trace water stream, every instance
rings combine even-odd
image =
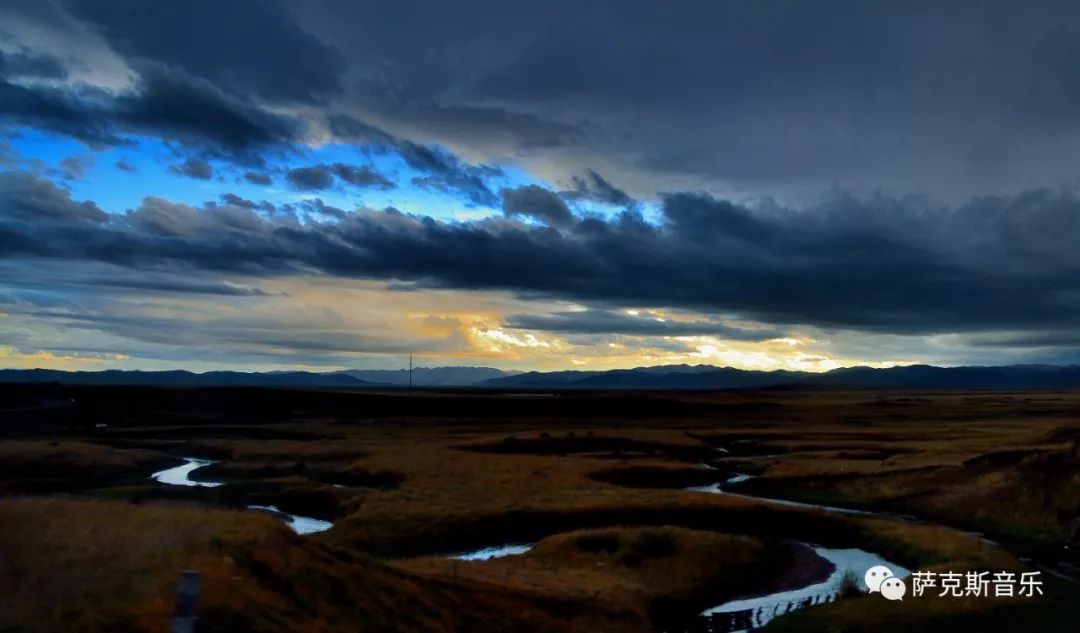
[[[832,563],[835,568],[831,575],[824,581],[793,589],[784,590],[762,595],[731,600],[706,610],[700,615],[707,617],[717,614],[732,614],[731,621],[741,620],[750,629],[761,627],[776,617],[804,607],[830,602],[838,597],[845,576],[851,576],[862,591],[868,590],[863,577],[869,568],[880,565],[888,567],[895,577],[904,578],[911,574],[909,570],[886,560],[876,554],[859,549],[837,549],[808,545],[818,555]]]
[[[702,617],[714,618],[717,630],[737,631],[752,630],[763,626],[776,617],[795,610],[832,601],[836,599],[845,576],[852,576],[861,590],[866,591],[864,574],[871,567],[882,565],[889,568],[896,577],[903,578],[910,575],[910,571],[871,552],[853,548],[845,549],[827,548],[804,543],[818,555],[832,563],[836,567],[827,580],[802,587],[729,601],[703,611]],[[728,492],[725,488],[752,479],[751,475],[738,473],[721,482],[703,486],[687,487],[687,491],[732,495],[781,505],[816,509],[850,515],[869,516],[874,515],[902,519],[910,518],[867,511]]]
[[[507,544],[498,546],[491,546],[450,556],[449,558],[464,561],[483,561],[498,558],[523,554],[532,549],[533,544]]]
[[[324,531],[333,526],[332,522],[286,513],[272,505],[248,505],[246,508],[268,512],[283,519],[287,525],[297,533],[302,535]]]
[[[217,487],[224,484],[221,482],[213,482],[197,481],[190,479],[190,475],[193,471],[216,462],[212,460],[193,458],[183,458],[186,462],[182,465],[152,473],[151,478],[163,484],[198,487]]]
[[[190,478],[191,473],[200,468],[216,463],[215,460],[187,457],[182,465],[153,473],[150,478],[164,484],[171,485],[201,487],[217,487],[225,484],[224,482],[204,481],[197,481]],[[299,534],[308,534],[324,531],[332,527],[333,523],[314,518],[286,513],[273,506],[259,505],[248,505],[247,508],[271,513],[279,517],[292,529]]]

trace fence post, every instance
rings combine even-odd
[[[194,633],[195,627],[197,602],[200,591],[201,579],[198,571],[185,570],[181,572],[180,579],[177,591],[176,604],[172,626],[172,633]]]

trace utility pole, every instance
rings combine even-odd
[[[413,379],[413,358],[411,354],[409,357],[409,364],[408,387],[408,394],[411,398],[412,393]]]

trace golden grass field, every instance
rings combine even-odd
[[[80,390],[74,411],[30,419],[0,418],[8,438],[0,444],[0,631],[165,631],[178,570],[195,567],[206,577],[199,630],[652,631],[677,614],[692,613],[731,597],[777,588],[814,569],[783,545],[793,540],[837,547],[862,547],[915,570],[1022,570],[1044,565],[1069,575],[1080,543],[1080,394],[876,393],[872,392],[586,393],[536,397],[464,392],[379,394],[264,390]],[[777,618],[769,629],[838,631],[949,630],[970,625],[992,630],[1076,630],[1080,586],[1050,575],[1042,600],[926,600],[892,604],[869,595]],[[914,515],[922,522],[855,516],[774,503],[749,496],[684,491],[735,471],[755,475],[736,492]],[[219,488],[169,488],[145,478],[184,455],[221,460],[195,476],[227,482]],[[253,502],[335,522],[326,532],[300,538],[269,515],[239,509]],[[446,553],[511,542],[539,543],[524,556],[455,564]],[[978,530],[1002,544],[990,545],[966,531]]]

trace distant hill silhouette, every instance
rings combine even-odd
[[[416,368],[413,375],[415,387],[470,387],[500,389],[727,389],[786,387],[833,388],[1009,390],[1080,389],[1080,366],[1035,365],[944,367],[917,365],[881,369],[865,367],[842,368],[822,373],[791,371],[758,371],[702,365],[674,365],[607,371],[568,371],[511,373],[492,368],[466,367]],[[0,370],[0,383],[59,383],[89,385],[198,386],[237,386],[330,388],[399,387],[408,384],[408,370],[354,370],[326,373],[302,372],[244,372],[222,371],[199,373],[184,371],[124,371],[72,372],[39,369],[25,370]]]
[[[742,370],[726,367],[680,365],[604,371],[529,372],[485,381],[481,386],[493,388],[656,389],[728,389],[794,386],[841,388],[952,389],[1065,389],[1080,388],[1080,366],[1021,365],[992,367],[943,367],[916,365],[881,369],[866,367],[843,368],[821,373],[777,370],[773,371]]]
[[[449,366],[447,367],[417,367],[413,369],[413,385],[418,387],[433,386],[470,386],[488,380],[512,375],[512,372],[485,367]],[[404,386],[409,385],[409,373],[407,369],[397,369],[395,370],[349,370],[338,373],[367,382],[387,385]]]
[[[17,383],[41,383],[54,382],[85,385],[204,386],[319,387],[355,387],[408,386],[408,370],[351,370],[323,373],[295,371],[252,372],[220,371],[197,373],[179,370],[171,371],[134,371],[114,370],[74,372],[39,369],[26,370],[0,370],[0,382]],[[419,367],[413,369],[413,386],[421,387],[471,386],[489,379],[511,376],[511,372],[485,367]]]

